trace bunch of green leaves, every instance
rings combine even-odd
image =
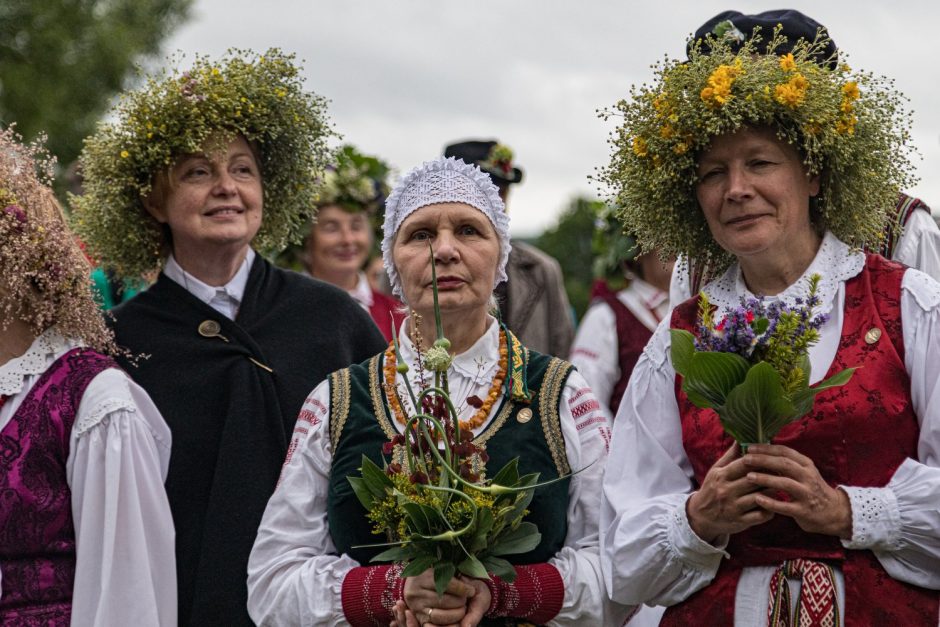
[[[818,274],[810,278],[809,297],[798,307],[792,308],[778,304],[768,309],[759,300],[746,301],[716,324],[711,307],[705,294],[700,295],[698,338],[683,329],[671,329],[671,356],[675,371],[683,377],[682,390],[696,407],[713,409],[718,415],[724,430],[744,447],[756,443],[768,443],[784,426],[810,413],[818,393],[847,384],[856,368],[845,369],[810,387],[811,367],[807,351],[819,338],[818,328],[826,320],[824,316],[813,316],[813,310],[818,302],[816,292],[820,279]]]

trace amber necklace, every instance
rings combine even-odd
[[[460,429],[472,430],[483,424],[499,396],[508,371],[508,355],[506,333],[502,331],[499,335],[499,367],[488,393],[486,399],[472,417],[466,421],[460,420],[459,425]],[[383,368],[388,402],[397,422],[404,425],[408,422],[397,392],[396,383],[397,364],[394,343],[390,343],[384,355],[384,364]]]

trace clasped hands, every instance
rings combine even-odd
[[[852,517],[850,500],[843,490],[830,486],[821,476],[813,461],[808,457],[787,446],[767,444],[749,446],[746,454],[742,456],[736,442],[709,470],[699,490],[693,493],[686,502],[686,512],[692,530],[703,540],[713,544],[720,536],[734,534],[769,520],[775,515],[789,516],[805,531],[850,539],[852,532]],[[782,500],[773,495],[785,493],[790,500]]]
[[[452,579],[448,585],[443,596],[438,597],[434,582],[433,569],[429,569],[417,577],[410,577],[405,580],[403,599],[398,601],[393,608],[394,619],[391,624],[392,627],[423,627],[427,625],[454,627],[474,627],[481,621],[491,602],[490,592],[484,581],[461,576]]]

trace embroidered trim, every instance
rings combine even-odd
[[[369,374],[369,384],[372,397],[374,413],[379,424],[390,441],[397,433],[388,415],[385,395],[381,383],[381,375],[383,371],[384,365],[382,361],[384,354],[380,353],[371,359],[368,366]]]
[[[350,372],[349,367],[335,372],[330,375],[331,410],[330,415],[330,434],[332,449],[335,453],[342,432],[349,414],[350,402]]]
[[[564,439],[561,430],[558,406],[564,383],[572,368],[571,364],[558,358],[552,358],[545,375],[539,393],[539,409],[541,421],[545,437],[557,469],[560,476],[569,475],[571,471],[568,461]]]
[[[118,410],[123,410],[129,413],[136,413],[137,409],[135,405],[129,399],[121,398],[113,398],[107,400],[97,407],[93,413],[87,416],[83,417],[81,421],[76,424],[74,428],[77,436],[81,436],[94,427],[103,421],[105,417]]]

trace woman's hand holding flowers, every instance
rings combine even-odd
[[[720,536],[733,534],[770,520],[773,516],[772,512],[762,508],[758,500],[760,488],[749,477],[749,472],[754,468],[745,463],[744,458],[738,457],[740,446],[736,442],[709,470],[699,490],[693,493],[686,502],[687,515],[691,528],[699,537],[707,542],[712,543]]]
[[[406,578],[404,590],[404,600],[397,602],[393,610],[394,617],[393,627],[422,627],[426,625],[445,625],[455,627],[473,627],[481,621],[491,602],[491,596],[489,590],[483,581],[470,578],[455,578],[450,581],[443,597],[437,597],[432,568],[418,576]]]
[[[847,494],[842,490],[831,486],[824,481],[812,460],[791,448],[780,445],[750,445],[742,460],[747,470],[747,481],[753,488],[766,491],[755,495],[757,505],[766,511],[791,517],[804,531],[835,536],[845,539],[852,538],[852,517],[851,504]],[[767,490],[779,491],[788,495],[790,500],[786,501],[767,495]]]

